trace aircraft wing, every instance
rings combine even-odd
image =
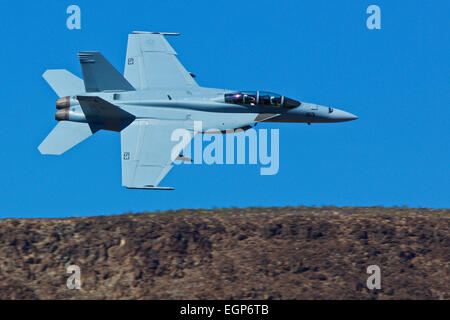
[[[172,167],[172,162],[177,158],[184,147],[186,147],[194,136],[193,125],[192,121],[159,120],[153,119],[137,119],[121,132],[122,172],[122,185],[128,188],[137,189],[174,189],[167,187],[159,187],[158,184],[165,177]],[[172,141],[172,133],[177,129],[185,129],[186,138]]]
[[[192,75],[186,70],[176,57],[177,54],[164,37],[164,35],[177,35],[177,34],[153,32],[144,32],[136,31],[128,35],[128,41],[124,75],[128,82],[136,89],[143,89],[167,87],[194,87],[198,86]]]

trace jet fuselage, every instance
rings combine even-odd
[[[225,130],[239,128],[252,125],[260,121],[269,122],[314,123],[326,123],[350,121],[358,118],[354,115],[341,110],[311,103],[302,102],[298,107],[288,109],[280,107],[244,104],[225,103],[224,94],[238,92],[234,90],[218,89],[197,87],[197,88],[142,90],[123,92],[108,92],[85,94],[99,97],[119,107],[137,118],[151,118],[173,120],[191,120],[204,122],[204,130],[212,129]],[[77,101],[76,95],[71,100],[71,113],[67,120],[79,122],[87,122],[83,116],[83,112]],[[258,115],[274,115],[271,117],[258,119]]]

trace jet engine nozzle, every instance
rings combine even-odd
[[[69,109],[67,108],[63,108],[65,109],[59,109],[56,111],[55,116],[55,120],[60,121],[69,120]],[[58,104],[57,107],[58,108]]]
[[[56,108],[58,109],[62,109],[70,107],[70,100],[71,100],[69,96],[65,96],[67,97],[62,97],[56,100]]]
[[[83,122],[87,122],[86,116],[85,115],[80,108],[75,106],[76,107],[66,108],[56,110],[55,116],[55,120],[60,121],[66,121]]]

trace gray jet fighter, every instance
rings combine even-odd
[[[42,75],[59,97],[56,102],[56,109],[55,119],[59,122],[38,148],[42,154],[60,155],[100,130],[109,130],[121,133],[122,185],[128,188],[143,189],[174,189],[158,185],[171,169],[174,159],[172,150],[180,142],[172,140],[171,135],[174,130],[183,128],[192,132],[191,136],[214,129],[222,131],[241,128],[246,129],[259,122],[330,123],[348,121],[358,119],[355,115],[338,109],[299,101],[275,93],[263,91],[239,91],[201,87],[196,83],[194,75],[186,70],[177,58],[177,54],[164,37],[178,35],[177,33],[152,32],[140,32],[136,31],[128,36],[128,42],[124,75],[118,72],[104,57],[100,52],[79,52],[78,57],[81,64],[83,80],[63,69],[48,70]],[[196,132],[194,121],[202,121],[202,132]],[[185,141],[184,145],[177,146],[181,149],[188,145],[190,141]]]

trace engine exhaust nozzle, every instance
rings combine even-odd
[[[60,109],[56,111],[55,116],[55,120],[60,121],[69,120],[69,109],[67,108],[63,108],[65,109]]]
[[[58,109],[62,109],[70,107],[70,97],[68,96],[64,97],[62,97],[56,100],[56,108]]]

